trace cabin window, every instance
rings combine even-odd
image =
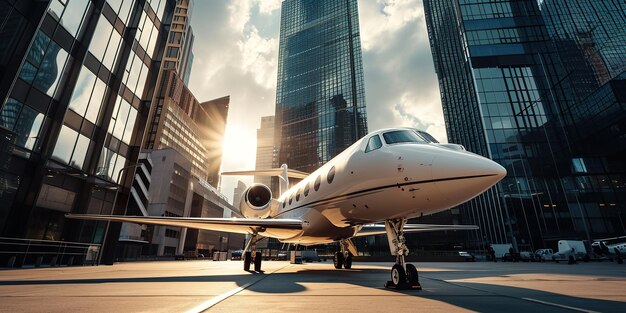
[[[310,189],[309,183],[307,183],[304,188],[304,195],[305,197],[308,196]]]
[[[291,205],[293,200],[293,195],[294,194],[290,195],[289,200],[289,205]]]
[[[286,202],[285,200],[282,204],[282,207],[285,208],[286,206]]]
[[[319,190],[321,183],[321,176],[318,176],[316,179],[314,186],[314,190],[317,191]]]
[[[426,143],[426,141],[419,136],[414,132],[409,130],[398,130],[396,131],[390,131],[383,134],[384,139],[387,144],[408,143]]]
[[[302,191],[302,189],[298,190],[298,191],[296,195],[296,201],[299,201],[300,199],[300,195]]]
[[[378,135],[374,135],[369,139],[368,144],[366,148],[365,153],[376,150],[382,147],[382,142],[379,136]]]
[[[333,181],[335,176],[335,168],[333,165],[329,171],[327,177],[327,181],[330,185]]]

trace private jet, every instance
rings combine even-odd
[[[386,283],[387,287],[401,289],[420,289],[418,272],[415,266],[404,261],[409,252],[404,235],[408,233],[450,230],[473,230],[479,228],[473,225],[441,225],[407,224],[408,219],[439,212],[459,205],[479,195],[500,181],[506,174],[506,170],[494,161],[467,151],[462,145],[438,143],[429,133],[411,128],[395,128],[375,131],[365,136],[311,174],[289,169],[286,165],[273,169],[221,173],[224,175],[256,175],[279,176],[280,197],[273,198],[270,187],[259,184],[252,185],[244,192],[239,207],[241,218],[208,218],[140,216],[67,215],[68,219],[99,220],[185,227],[198,229],[250,234],[244,249],[244,270],[249,271],[252,263],[256,272],[261,270],[262,253],[256,251],[256,243],[264,237],[276,238],[284,243],[311,245],[339,242],[340,250],[334,257],[334,268],[351,269],[353,256],[358,254],[351,238],[387,234],[391,254],[397,258],[391,270],[391,280]],[[301,180],[289,188],[289,178]]]

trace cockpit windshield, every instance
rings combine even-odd
[[[423,131],[417,130],[414,131],[428,142],[431,143],[439,143],[436,139],[429,134]]]
[[[387,144],[408,143],[429,143],[425,139],[420,136],[415,132],[410,130],[396,130],[394,131],[390,131],[383,133],[383,138]]]

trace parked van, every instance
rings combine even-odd
[[[500,259],[505,255],[503,254],[509,253],[510,249],[512,248],[512,244],[491,244],[491,246],[495,253],[495,257]]]
[[[574,258],[578,260],[582,260],[588,257],[587,252],[585,245],[583,241],[575,240],[559,240],[558,243],[558,253],[555,254],[553,259],[558,261],[563,260],[568,260],[570,255],[574,256]]]

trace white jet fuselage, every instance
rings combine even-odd
[[[367,135],[284,193],[272,203],[273,218],[292,218],[304,221],[303,230],[272,230],[270,234],[284,242],[296,243],[305,245],[327,243],[351,237],[359,230],[360,225],[374,223],[397,218],[411,218],[443,211],[472,199],[494,185],[506,175],[506,170],[496,162],[461,149],[454,149],[442,144],[407,142],[388,144],[382,134],[391,130],[382,130]],[[382,147],[367,152],[368,143],[373,136],[380,136]]]

